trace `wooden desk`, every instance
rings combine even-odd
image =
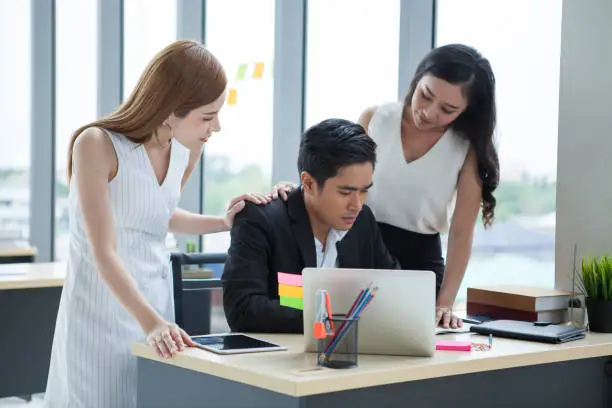
[[[133,354],[138,357],[138,407],[201,406],[202,402],[217,407],[293,407],[297,408],[378,407],[412,406],[421,408],[450,406],[455,407],[607,407],[610,381],[603,371],[612,353],[612,335],[590,334],[586,339],[558,345],[495,338],[492,351],[472,352],[438,351],[433,358],[421,358],[363,355],[359,356],[359,367],[347,370],[315,369],[315,355],[303,353],[302,337],[287,335],[262,335],[258,336],[290,347],[289,351],[223,356],[196,349],[190,349],[170,360],[159,359],[152,348],[143,343],[133,344]],[[449,334],[437,338],[487,342],[487,338],[474,334]]]
[[[22,289],[42,287],[62,287],[66,274],[66,262],[50,262],[48,263],[25,263],[9,264],[0,266],[0,290],[7,289]],[[183,279],[208,279],[213,278],[213,270],[202,268],[183,271]],[[0,250],[0,257],[2,253]]]
[[[32,247],[26,244],[15,243],[11,243],[8,247],[1,243],[0,244],[0,264],[22,263],[25,262],[34,262],[35,257],[37,253],[37,247]]]
[[[0,290],[15,289],[24,289],[54,287],[62,287],[66,272],[66,263],[62,262],[48,263],[29,263],[9,264],[0,266]]]
[[[213,270],[206,268],[183,268],[182,273],[183,280],[188,279],[210,279],[214,278],[214,274]]]
[[[65,263],[26,263],[0,265],[0,345],[0,349],[4,351],[0,357],[0,397],[19,396],[27,396],[45,391],[56,319],[66,268]]]
[[[0,398],[14,396],[27,396],[45,391],[56,319],[67,266],[65,262],[55,262],[53,263],[21,263],[0,265],[0,350],[4,350],[0,357]],[[188,316],[201,319],[204,314],[211,314],[210,296],[207,301],[199,302],[200,308],[188,311]],[[188,273],[185,279],[206,278],[212,276],[212,271],[201,269]]]

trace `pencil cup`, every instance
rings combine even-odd
[[[340,316],[335,316],[330,319],[334,327],[334,334],[323,339],[319,339],[317,345],[317,361],[318,365],[336,369],[356,367],[358,360],[358,324],[359,318]]]

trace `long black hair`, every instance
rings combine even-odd
[[[405,100],[405,105],[410,105],[417,84],[424,75],[428,74],[454,84],[464,85],[468,106],[449,126],[459,134],[468,139],[477,156],[478,170],[482,188],[482,219],[485,227],[490,226],[494,219],[496,200],[493,194],[499,183],[499,161],[498,154],[494,145],[494,134],[496,123],[495,78],[490,63],[474,48],[460,44],[451,44],[436,48],[429,52],[418,65]]]

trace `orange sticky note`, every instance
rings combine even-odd
[[[236,89],[230,89],[229,92],[228,99],[227,101],[228,105],[236,105],[237,101],[237,93]]]
[[[279,292],[279,296],[286,297],[302,298],[303,296],[303,288],[298,286],[292,286],[283,284],[279,284],[278,286]]]
[[[253,74],[253,78],[261,79],[263,77],[264,67],[264,63],[262,62],[257,62],[255,65],[254,73]]]

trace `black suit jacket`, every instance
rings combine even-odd
[[[300,274],[304,267],[316,267],[316,255],[314,238],[301,190],[290,193],[287,202],[279,199],[262,206],[250,203],[236,216],[231,233],[231,243],[222,279],[225,315],[232,331],[258,332],[303,333],[302,310],[279,306],[277,272]],[[371,210],[365,205],[351,229],[337,245],[338,266],[344,268],[383,269],[400,269],[399,264],[386,248]]]

